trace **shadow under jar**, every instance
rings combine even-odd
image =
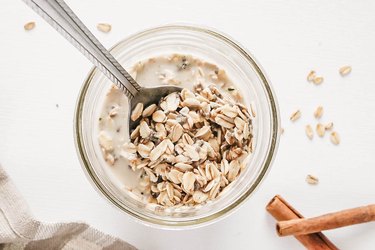
[[[149,209],[146,203],[136,199],[123,189],[124,180],[118,177],[121,173],[131,175],[126,165],[123,170],[113,170],[105,160],[98,141],[99,130],[98,121],[101,114],[106,95],[112,86],[111,82],[99,71],[95,68],[91,70],[81,90],[77,104],[75,116],[75,138],[78,154],[82,165],[87,175],[98,191],[108,199],[111,203],[132,216],[154,226],[171,228],[186,227],[192,227],[216,221],[221,217],[227,215],[247,199],[254,191],[265,177],[275,156],[279,138],[279,114],[276,100],[269,82],[260,66],[248,52],[227,36],[208,29],[194,26],[168,25],[146,30],[131,36],[115,45],[111,50],[112,55],[127,69],[131,69],[136,63],[153,57],[164,56],[174,54],[190,55],[216,65],[225,71],[231,81],[242,94],[245,106],[250,110],[250,101],[255,105],[256,116],[253,122],[254,148],[253,153],[249,155],[245,167],[235,181],[231,183],[231,187],[215,199],[204,204],[190,207],[186,209],[163,208],[159,209]],[[130,182],[136,180],[131,178],[127,178]],[[125,125],[125,132],[129,129]],[[125,112],[131,112],[127,108]]]

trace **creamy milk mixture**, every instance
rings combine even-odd
[[[242,96],[227,76],[225,71],[212,64],[188,55],[184,55],[174,54],[174,55],[151,58],[143,62],[137,63],[130,72],[139,84],[143,86],[170,84],[192,89],[194,84],[201,83],[204,87],[214,83],[220,89],[231,96],[236,102],[243,103]],[[107,94],[99,120],[99,142],[103,152],[104,157],[109,167],[124,186],[125,190],[130,190],[129,194],[138,199],[146,201],[150,194],[144,188],[147,183],[143,179],[144,175],[139,169],[134,171],[128,167],[127,160],[122,156],[124,143],[128,141],[127,129],[126,125],[128,117],[127,115],[128,101],[126,97],[117,87],[113,86]]]

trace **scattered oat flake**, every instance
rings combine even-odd
[[[107,33],[111,31],[112,26],[110,24],[106,23],[100,23],[98,24],[97,25],[97,29],[102,32]]]
[[[332,129],[334,125],[333,122],[329,122],[331,123],[327,123],[325,126],[326,131],[327,130],[331,130]]]
[[[344,66],[340,68],[339,71],[339,72],[341,76],[345,76],[349,74],[350,73],[352,69],[351,66]]]
[[[314,114],[315,118],[318,119],[322,117],[323,113],[323,111],[324,111],[322,106],[318,106],[315,111]]]
[[[312,81],[314,80],[316,76],[316,72],[313,70],[311,70],[307,76],[307,81],[311,82]]]
[[[336,132],[332,132],[330,136],[330,138],[331,142],[335,145],[338,145],[340,142],[340,138],[338,133]]]
[[[34,23],[36,22],[31,21],[33,22],[29,22],[24,25],[24,29],[27,31],[34,29],[36,24]]]
[[[301,114],[300,110],[298,110],[293,113],[292,114],[290,117],[290,120],[294,122],[294,121],[298,120],[301,116]]]
[[[324,78],[322,77],[316,77],[313,79],[313,83],[317,85],[319,85],[323,82]]]
[[[311,141],[313,138],[313,134],[314,136],[313,131],[313,130],[311,126],[312,125],[306,125],[305,130],[306,135]]]
[[[312,175],[308,174],[306,177],[306,182],[309,184],[313,185],[317,185],[319,183],[319,179],[316,177]]]
[[[318,136],[323,137],[325,133],[325,126],[320,123],[319,122],[316,126],[316,131],[318,135]]]

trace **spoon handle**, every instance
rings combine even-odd
[[[79,19],[63,0],[22,0],[28,5],[80,51],[82,53],[97,67],[130,98],[133,98],[141,88],[129,74],[95,37]]]

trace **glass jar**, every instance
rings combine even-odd
[[[76,146],[81,163],[88,177],[100,193],[121,210],[149,224],[168,227],[195,226],[215,221],[231,212],[248,198],[260,184],[265,177],[274,158],[278,143],[279,135],[279,114],[276,100],[270,84],[261,68],[252,55],[226,35],[204,28],[182,25],[168,25],[142,31],[120,42],[111,49],[111,54],[128,70],[139,61],[160,55],[166,55],[175,53],[191,55],[217,65],[224,70],[243,96],[246,105],[250,109],[249,105],[251,100],[255,105],[256,117],[253,122],[255,143],[254,150],[245,168],[233,183],[231,188],[214,200],[206,204],[181,211],[170,209],[149,210],[146,205],[122,190],[119,181],[110,170],[108,165],[105,161],[98,142],[98,119],[101,112],[105,96],[112,84],[101,72],[94,68],[90,72],[81,90],[77,104],[75,116],[75,136]]]

